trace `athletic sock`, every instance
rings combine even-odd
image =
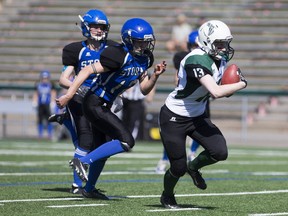
[[[113,140],[103,144],[96,149],[94,150],[84,157],[80,158],[80,161],[87,164],[91,164],[95,161],[105,158],[107,158],[113,155],[124,152],[125,151],[122,146],[121,142],[118,140]]]
[[[179,179],[179,177],[176,177],[171,174],[170,169],[168,169],[165,174],[164,177],[164,190],[163,194],[167,196],[171,196],[174,195],[174,189]]]
[[[97,181],[104,167],[106,160],[104,159],[102,160],[100,160],[96,161],[89,166],[88,180],[85,186],[85,191],[87,192],[91,192],[95,187]]]
[[[76,147],[74,154],[74,158],[81,158],[87,155],[88,154],[88,150],[81,149],[78,147],[77,149]],[[74,183],[78,185],[78,187],[82,187],[82,181],[74,169],[73,174],[73,179]]]
[[[188,169],[193,170],[198,170],[205,166],[213,164],[217,162],[217,161],[212,158],[208,152],[208,151],[204,150],[206,151],[201,152],[194,160],[188,162]]]
[[[78,140],[77,133],[74,126],[73,126],[72,122],[70,118],[65,118],[63,122],[63,126],[64,124],[65,126],[68,130],[71,136],[72,141],[75,148],[77,148],[78,144]]]

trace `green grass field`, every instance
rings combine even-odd
[[[159,201],[162,190],[163,175],[154,172],[157,163],[161,156],[162,146],[160,142],[137,142],[132,153],[126,153],[114,156],[109,159],[101,176],[97,187],[105,191],[112,199],[108,201],[85,199],[80,195],[69,194],[72,178],[72,171],[68,166],[68,160],[73,156],[73,146],[68,141],[59,143],[41,142],[26,140],[22,141],[0,140],[0,216],[24,215],[31,216],[68,216],[99,215],[103,216],[168,215],[184,215],[243,216],[288,215],[288,148],[275,148],[238,147],[234,145],[229,148],[229,157],[227,161],[209,166],[202,170],[203,176],[207,180],[208,188],[204,191],[197,189],[188,175],[182,177],[176,188],[176,199],[181,208],[177,210],[170,210],[162,208]]]

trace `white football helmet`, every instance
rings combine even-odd
[[[230,42],[232,41],[233,37],[228,26],[224,23],[222,21],[216,20],[211,20],[206,22],[200,27],[198,32],[199,34],[197,41],[198,46],[202,49],[215,60],[219,60],[223,59],[227,61],[227,62],[233,57],[234,53],[234,49],[230,46]]]

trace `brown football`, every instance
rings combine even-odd
[[[239,82],[240,81],[240,77],[237,71],[238,71],[238,66],[234,64],[229,65],[227,68],[226,68],[222,77],[221,83],[222,85],[226,84],[230,84]]]

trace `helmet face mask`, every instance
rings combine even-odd
[[[220,60],[222,59],[227,61],[231,60],[234,54],[234,50],[231,46],[230,48],[230,44],[232,40],[233,39],[228,39],[226,40],[215,40],[212,45],[211,47],[210,54],[212,57],[213,55],[215,59]]]
[[[153,40],[131,39],[132,42],[131,43],[133,47],[133,53],[136,55],[140,56],[148,54],[153,52],[154,48],[154,43],[155,41]]]
[[[234,49],[230,46],[231,40],[232,42],[233,37],[228,26],[224,23],[218,20],[212,20],[205,23],[200,27],[199,31],[199,35],[197,40],[198,46],[202,49],[215,60],[226,60],[227,62],[232,58],[234,54]]]
[[[141,56],[148,56],[152,54],[154,49],[155,43],[155,39],[152,27],[148,22],[140,18],[133,18],[126,21],[123,26],[121,32],[122,41],[128,49],[129,51],[132,55]]]
[[[87,11],[85,15],[82,18],[79,14],[79,17],[81,21],[81,28],[83,36],[89,38],[87,39],[92,39],[96,41],[106,41],[107,39],[110,26],[107,16],[101,11],[99,10],[93,9],[88,11]]]

